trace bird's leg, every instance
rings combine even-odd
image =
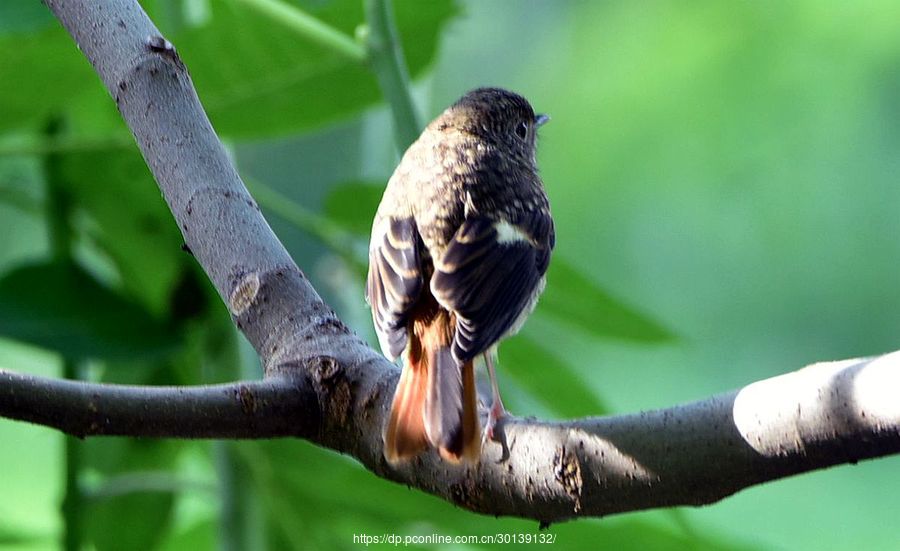
[[[495,440],[494,435],[494,429],[499,419],[505,416],[506,412],[500,394],[496,375],[493,362],[493,354],[488,352],[483,355],[487,368],[491,384],[492,394],[492,402],[489,413],[484,435],[485,439]]]

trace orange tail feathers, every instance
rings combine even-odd
[[[383,434],[385,458],[392,464],[412,458],[426,449],[428,444],[423,414],[424,406],[428,391],[428,365],[424,362],[405,361],[392,403],[390,417]]]
[[[436,447],[443,458],[454,463],[460,462],[475,463],[479,460],[481,449],[481,429],[477,411],[477,396],[473,362],[467,362],[460,367],[450,353],[449,343],[433,338],[439,332],[430,330],[433,325],[423,332],[421,340],[415,331],[411,336],[401,375],[393,400],[390,417],[384,432],[385,457],[391,464],[412,458],[431,446]]]

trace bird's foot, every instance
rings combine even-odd
[[[483,443],[488,440],[493,441],[500,441],[496,438],[495,429],[499,422],[507,413],[501,401],[499,400],[494,400],[489,412],[484,434],[483,437]]]

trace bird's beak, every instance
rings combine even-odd
[[[550,116],[546,114],[536,114],[534,123],[536,127],[539,127],[543,125],[550,120]]]

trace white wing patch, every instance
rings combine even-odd
[[[498,234],[496,239],[499,244],[507,244],[525,241],[526,242],[531,243],[532,239],[518,227],[502,220],[501,220],[494,223],[494,228]]]

